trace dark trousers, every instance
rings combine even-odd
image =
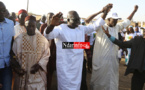
[[[90,52],[91,53],[87,54],[88,63],[87,64],[88,68],[88,72],[91,73],[92,71],[92,62],[93,50],[93,46],[92,44],[90,48]],[[90,57],[90,55],[91,55],[91,56]]]
[[[133,74],[132,80],[131,83],[131,90],[143,90],[143,88],[145,80],[145,71],[141,73],[137,71],[136,70]]]
[[[87,74],[86,71],[86,60],[84,58],[83,64],[82,77],[81,86],[80,90],[89,90],[87,88],[86,75]]]
[[[1,90],[11,90],[12,80],[12,71],[10,67],[6,67],[2,69],[0,69],[0,84],[2,84],[2,89],[0,89]]]
[[[57,60],[51,59],[50,59],[47,66],[47,73],[48,71],[47,76],[47,90],[51,90],[52,80],[53,74],[55,70],[56,72],[56,62],[55,61]]]

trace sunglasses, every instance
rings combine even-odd
[[[70,18],[70,20],[78,22],[76,21],[80,21],[80,17],[79,19],[76,19]]]

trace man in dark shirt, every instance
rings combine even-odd
[[[129,41],[127,41],[123,42],[118,40],[109,34],[108,29],[107,30],[103,29],[105,33],[112,42],[122,48],[131,48],[131,54],[129,62],[126,70],[125,75],[128,75],[129,73],[133,73],[133,76],[131,82],[131,90],[142,90],[143,88],[143,87],[145,80],[145,28],[143,31],[143,36],[137,36]]]

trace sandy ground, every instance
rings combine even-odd
[[[119,90],[132,90],[130,89],[131,85],[131,80],[132,74],[127,75],[129,76],[124,76],[124,73],[126,69],[126,66],[124,66],[125,62],[124,59],[122,59],[119,66]],[[56,76],[56,72],[53,76],[53,79],[52,86],[51,90],[57,90]],[[90,90],[89,84],[90,82],[91,74],[89,73],[87,73],[87,80],[88,90]],[[145,86],[144,89],[142,90],[145,90]]]

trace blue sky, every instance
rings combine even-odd
[[[113,5],[113,7],[111,11],[116,12],[118,13],[119,17],[123,18],[124,19],[128,17],[133,10],[134,9],[134,5],[138,5],[139,7],[138,11],[135,15],[133,19],[135,21],[145,21],[145,0],[29,0],[29,12],[31,12],[42,15],[45,14],[49,13],[47,12],[52,12],[56,13],[60,11],[64,14],[64,18],[65,16],[66,18],[68,11],[72,10],[76,10],[79,13],[80,17],[84,17],[85,18],[92,14],[97,12],[102,9],[102,7],[109,3],[112,3]],[[21,9],[26,9],[27,5],[27,0],[2,0],[0,1],[4,2],[7,8],[10,12],[17,12]]]

